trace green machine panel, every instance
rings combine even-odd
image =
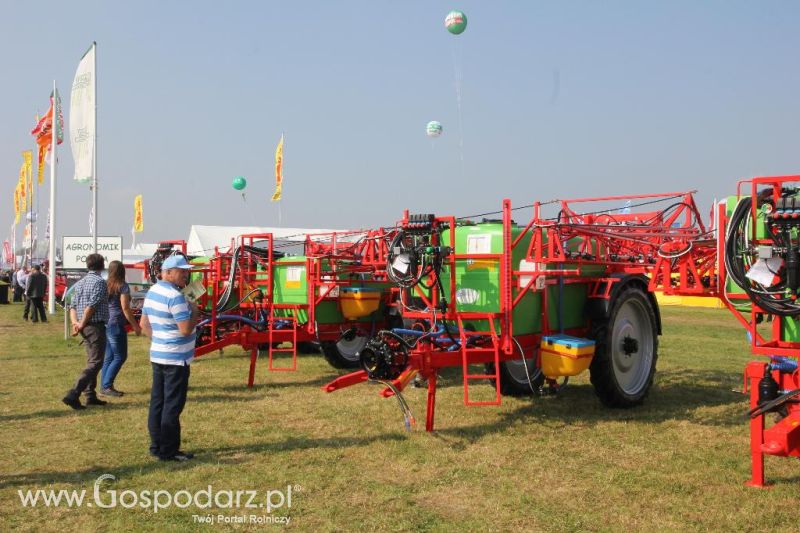
[[[273,269],[274,278],[273,287],[273,300],[275,304],[295,304],[304,305],[308,304],[308,279],[305,256],[294,256],[278,259],[274,262]],[[347,322],[340,311],[338,299],[334,297],[322,300],[316,307],[316,321],[320,324],[334,324]],[[383,313],[385,305],[382,301],[378,310],[371,316],[364,317],[357,322],[370,322],[374,316],[379,316]],[[297,319],[298,323],[307,323],[308,319],[307,309],[299,309]],[[276,310],[277,316],[290,316],[294,311],[290,309]],[[331,271],[330,264],[326,261],[322,261],[322,272]],[[373,287],[377,285],[364,282],[353,284],[356,286]],[[381,288],[386,291],[390,289],[390,284],[381,284]]]
[[[500,311],[500,258],[474,259],[456,259],[455,269],[457,310],[464,312],[496,313]],[[585,323],[584,310],[588,287],[584,284],[559,284],[547,287],[548,303],[548,317],[551,329],[579,327]],[[501,223],[491,222],[472,225],[457,226],[455,233],[455,254],[500,254],[503,250],[503,227]],[[515,335],[537,333],[542,331],[542,293],[530,291],[519,301],[512,314],[513,330]],[[512,269],[521,271],[533,269],[534,265],[524,260],[532,232],[528,232],[512,251]],[[486,320],[476,320],[466,324],[479,331],[485,331],[490,328]],[[512,239],[516,239],[524,229],[515,224],[511,229]],[[516,282],[512,292],[515,297],[527,281],[523,278],[522,282]],[[442,232],[442,245],[450,245],[450,230]],[[449,268],[444,268],[442,274],[443,282],[446,286],[449,279]],[[547,268],[558,269],[554,264]],[[562,268],[571,268],[568,263]]]

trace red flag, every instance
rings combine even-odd
[[[41,147],[50,145],[52,141],[52,124],[53,110],[52,99],[50,107],[43,117],[40,118],[34,128],[30,133],[36,137],[36,143]]]
[[[50,106],[48,110],[42,118],[38,120],[37,124],[31,132],[36,138],[36,143],[40,146],[49,146],[52,142],[53,119],[54,113],[54,105],[57,109],[57,143],[60,144],[63,142],[63,116],[61,107],[60,98],[56,92],[54,96],[51,92],[50,102]]]

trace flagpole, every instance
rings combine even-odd
[[[16,259],[16,222],[12,224],[12,258],[13,270],[15,271],[17,270]]]
[[[98,152],[97,145],[97,62],[96,41],[92,43],[94,48],[93,61],[93,75],[94,115],[94,139],[93,162],[93,182],[92,189],[93,193],[92,198],[93,228],[92,226],[93,248],[94,253],[98,252],[97,232],[98,222],[98,212],[97,199],[98,195],[97,188],[97,154]]]
[[[28,266],[33,267],[33,233],[32,210],[33,206],[32,187],[32,179],[28,176],[27,167],[25,171],[26,200],[28,208],[28,215],[27,213],[28,220],[29,242],[29,261]]]
[[[281,152],[281,186],[282,188],[283,174],[284,161],[283,154],[283,148],[285,145],[285,132],[282,131],[281,136],[281,147],[282,145]],[[278,226],[282,228],[282,198],[278,200],[279,213],[279,222]]]
[[[55,254],[55,221],[56,215],[55,206],[56,184],[57,146],[59,119],[59,113],[58,98],[56,86],[56,82],[54,79],[53,92],[53,115],[51,131],[51,150],[50,195],[50,210],[49,231],[50,237],[48,245],[48,314],[52,315],[55,314],[55,265],[56,261]]]

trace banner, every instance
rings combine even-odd
[[[3,255],[5,263],[9,265],[13,264],[14,258],[13,252],[11,244],[7,239],[3,243]]]
[[[93,178],[93,163],[95,135],[95,103],[94,84],[95,42],[80,61],[73,82],[70,100],[70,116],[69,135],[75,167],[74,180],[83,183],[91,182]]]
[[[35,136],[35,140],[38,146],[47,146],[51,144],[52,139],[51,135],[52,131],[53,101],[51,96],[51,101],[49,109],[42,117],[37,119],[37,123],[30,134]]]
[[[15,188],[14,195],[15,224],[18,224],[20,220],[20,215],[22,210],[21,206],[20,189],[20,185],[19,182]]]
[[[137,195],[134,200],[134,232],[143,232],[143,224],[142,201],[142,195]]]
[[[37,120],[37,124],[31,132],[39,148],[38,153],[37,167],[38,183],[43,185],[44,179],[44,171],[45,157],[49,151],[52,143],[53,121],[54,113],[56,117],[56,143],[60,145],[63,141],[63,115],[59,93],[56,91],[51,93],[50,100],[50,107],[43,117]]]
[[[56,133],[56,141],[58,145],[62,144],[64,139],[64,122],[62,104],[60,96],[56,87],[55,92],[55,103]]]
[[[63,141],[63,113],[59,93],[56,91],[51,93],[50,98],[50,107],[43,117],[37,120],[37,124],[30,133],[35,136],[35,140],[38,146],[49,148],[52,143],[53,119],[55,113],[57,118],[56,123],[56,143],[60,145]]]
[[[26,224],[23,229],[23,248],[29,249],[32,248],[33,242],[32,233],[30,224]]]
[[[23,163],[25,170],[26,180],[29,186],[27,187],[30,199],[31,205],[33,202],[33,187],[32,158],[32,150],[27,150],[22,152],[23,159]],[[41,178],[38,184],[42,184]]]
[[[28,198],[28,180],[26,175],[24,161],[19,172],[19,176],[18,180],[19,192],[22,211],[27,210]]]
[[[46,154],[49,148],[49,145],[43,145],[39,146],[38,153],[37,165],[37,169],[38,183],[41,184],[44,182],[44,169]]]
[[[275,152],[275,169],[276,189],[271,199],[272,202],[281,200],[282,190],[282,172],[283,152],[284,136],[282,135]]]

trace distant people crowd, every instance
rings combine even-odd
[[[0,276],[0,281],[8,284],[11,295],[12,302],[25,304],[22,317],[24,321],[39,322],[47,322],[47,317],[44,307],[44,299],[47,292],[48,278],[42,271],[41,265],[33,265],[30,269],[24,265],[16,270],[3,272]]]

